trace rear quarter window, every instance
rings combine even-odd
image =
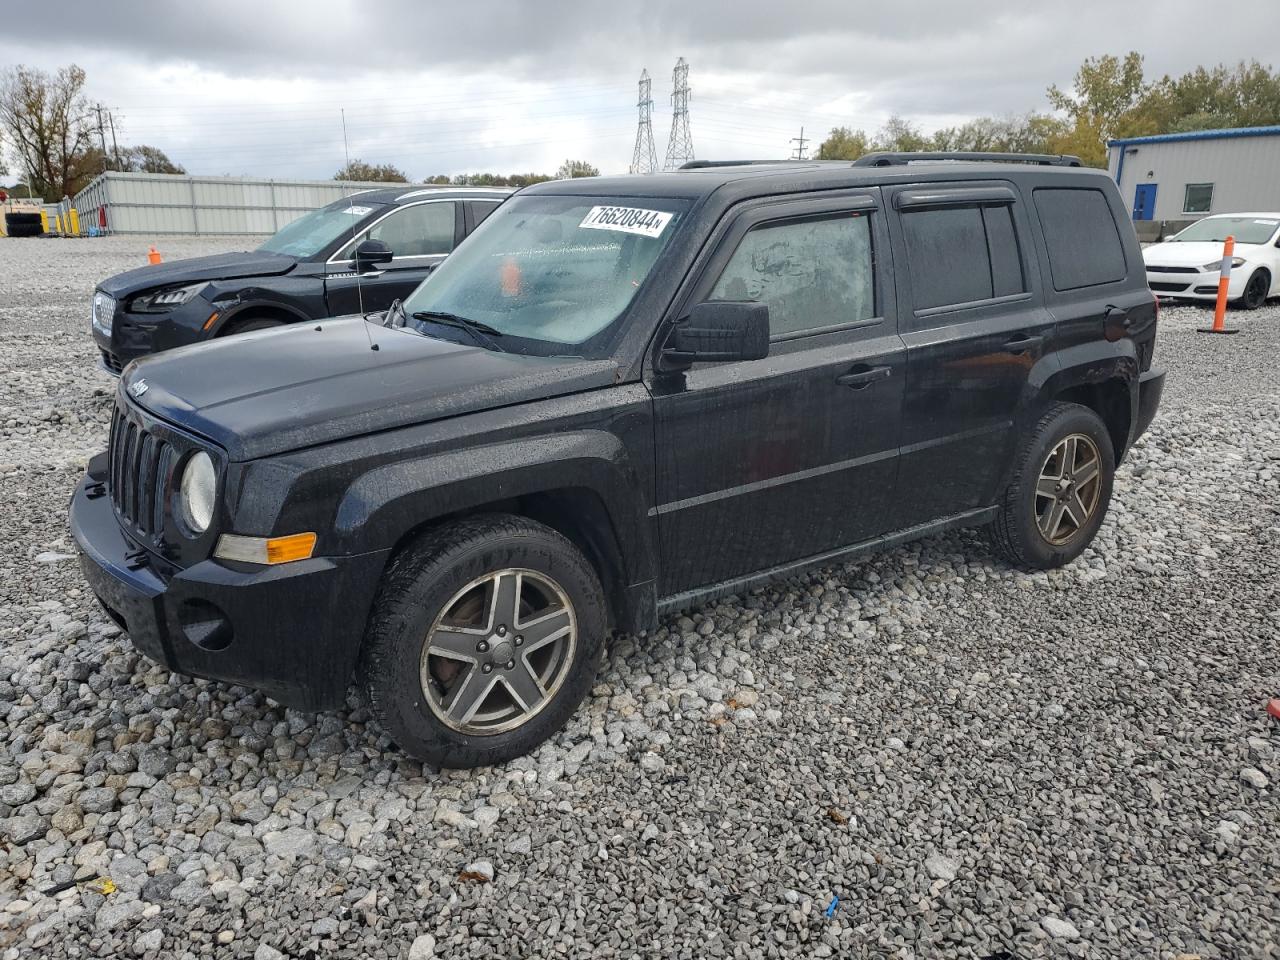
[[[1049,258],[1050,273],[1055,290],[1062,292],[1119,281],[1127,276],[1124,252],[1118,228],[1106,196],[1101,190],[1086,188],[1039,188],[1034,191],[1034,201],[1043,230]]]

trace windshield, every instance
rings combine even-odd
[[[543,354],[596,355],[611,326],[621,317],[647,278],[662,250],[679,228],[687,207],[686,201],[646,198],[535,196],[515,197],[503,204],[404,302],[405,312],[418,323],[421,330],[436,335],[441,328],[433,326],[429,314],[446,314],[485,324],[500,336],[503,350]]]
[[[1214,217],[1202,219],[1171,238],[1169,242],[1222,242],[1229,236],[1233,236],[1236,243],[1259,244],[1267,243],[1280,225],[1280,218],[1233,217]]]
[[[262,244],[258,250],[289,255],[304,259],[314,256],[342,236],[347,235],[370,214],[385,205],[379,204],[359,203],[357,198],[314,210],[291,222]]]

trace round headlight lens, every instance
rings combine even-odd
[[[213,516],[216,488],[216,471],[209,455],[201,450],[191,457],[185,466],[180,485],[180,506],[184,522],[191,531],[197,534],[203,534],[210,526]]]

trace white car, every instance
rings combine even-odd
[[[1194,223],[1168,240],[1145,248],[1143,252],[1149,286],[1160,297],[1209,301],[1216,300],[1225,239],[1231,235],[1236,240],[1227,296],[1231,301],[1248,309],[1260,307],[1268,297],[1280,294],[1280,213],[1240,213],[1207,217]]]

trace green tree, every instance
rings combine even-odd
[[[447,175],[435,175],[425,178],[422,182],[425,184],[446,185],[451,183],[451,178]]]
[[[585,161],[577,160],[566,160],[556,171],[554,179],[565,179],[600,176],[599,169]]]
[[[102,168],[102,155],[92,147],[91,109],[83,91],[86,78],[84,70],[73,64],[51,74],[19,64],[0,75],[0,126],[6,131],[19,167],[34,191],[51,201],[74,195]]]
[[[1151,117],[1143,112],[1142,105],[1147,89],[1144,83],[1142,55],[1132,50],[1122,59],[1113,55],[1086,59],[1075,75],[1071,93],[1065,92],[1055,85],[1048,87],[1047,98],[1052,106],[1066,115],[1071,127],[1064,139],[1087,165],[1106,167],[1106,142],[1112,138],[1153,132]]]
[[[342,181],[383,182],[392,182],[405,183],[409,182],[407,176],[399,169],[390,163],[382,164],[372,164],[359,159],[353,159],[334,174],[333,179]]]
[[[185,167],[175,163],[159,148],[147,145],[138,145],[124,148],[121,152],[121,169],[137,172],[169,174],[186,174]]]
[[[815,153],[815,159],[824,160],[854,160],[870,151],[869,139],[864,131],[844,126],[833,128],[826,139],[820,143]]]

